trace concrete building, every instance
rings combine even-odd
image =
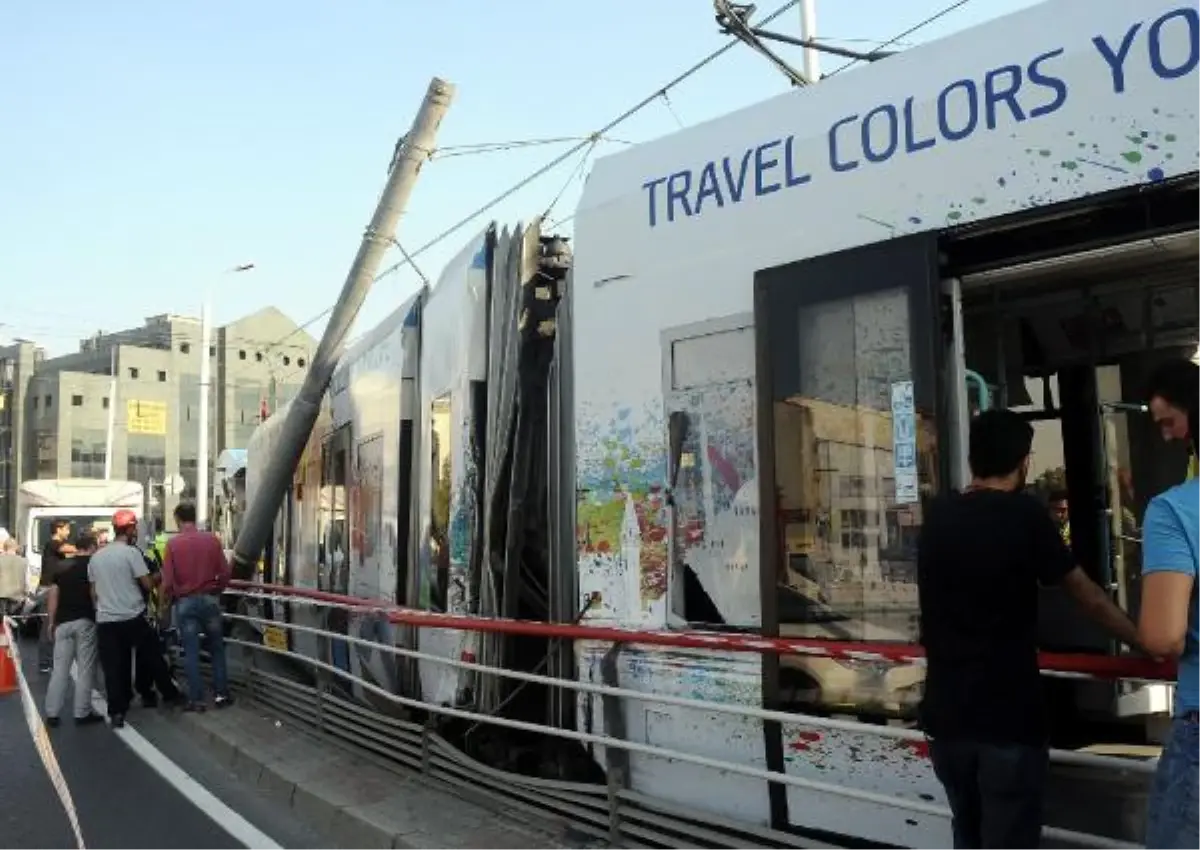
[[[16,340],[9,346],[0,346],[0,526],[12,530],[14,523],[15,497],[19,481],[34,476],[34,469],[28,449],[27,418],[24,414],[30,381],[45,352],[33,343],[25,340]]]
[[[167,314],[146,318],[144,326],[82,340],[78,352],[47,359],[30,343],[0,349],[0,369],[11,368],[13,388],[3,396],[8,403],[0,421],[13,421],[7,432],[0,424],[0,448],[8,438],[15,449],[7,467],[0,467],[0,523],[12,524],[17,485],[27,478],[104,477],[109,407],[114,406],[113,476],[149,484],[156,513],[167,515],[178,498],[192,495],[196,482],[199,435],[201,331],[199,319]],[[223,449],[244,447],[263,414],[292,398],[303,381],[316,341],[276,308],[266,308],[222,327],[214,328],[208,355],[211,359],[209,455],[211,466]],[[186,484],[183,493],[163,494],[161,482],[178,474]],[[112,398],[111,373],[116,368],[116,396]]]

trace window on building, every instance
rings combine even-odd
[[[110,401],[109,397],[103,397],[102,402],[102,408],[106,410],[110,407]]]
[[[36,433],[37,461],[37,470],[39,478],[53,478],[57,476],[58,469],[57,464],[57,445],[56,436],[53,432],[41,431]]]
[[[73,407],[82,407],[84,402],[83,396],[78,394],[74,394],[71,398],[71,403]]]
[[[32,396],[32,406],[36,411],[39,407],[39,396]]]
[[[179,461],[179,473],[185,482],[185,487],[182,493],[180,494],[182,499],[194,499],[196,492],[195,488],[197,481],[198,459],[195,457],[181,457]]]
[[[191,349],[190,348],[190,343],[185,342],[181,343],[179,349],[181,354],[189,354]]]
[[[47,394],[44,398],[44,405],[45,409],[49,410],[52,406],[52,396]]]
[[[298,367],[303,368],[306,366],[306,362],[305,358],[301,357],[302,358],[298,358],[297,363]]]
[[[282,362],[284,366],[289,366],[291,362],[290,356],[284,355],[282,358]]]
[[[239,359],[243,361],[247,359],[247,352],[244,350],[239,350]]]
[[[82,431],[73,435],[71,442],[71,477],[86,478],[103,478],[105,470],[106,444],[106,436],[104,432],[94,431]]]
[[[209,351],[209,356],[211,357],[215,357],[216,355],[216,347],[214,346],[210,346]]]
[[[163,370],[159,370],[157,373],[157,378],[159,382],[167,382],[167,372]]]
[[[255,353],[255,358],[256,362],[263,362],[263,352],[259,351]]]
[[[127,445],[127,476],[128,480],[144,483],[150,479],[160,483],[164,480],[166,472],[165,451],[165,440],[163,436],[140,434],[129,434]]]
[[[129,371],[129,377],[132,379],[138,379],[140,373],[138,367],[130,367],[128,371]]]

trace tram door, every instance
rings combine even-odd
[[[938,271],[936,234],[920,234],[761,271],[755,279],[755,325],[758,336],[757,411],[763,626],[764,634],[851,641],[915,642],[918,636],[916,545],[926,502],[944,486],[943,436],[947,429],[946,320]],[[764,656],[764,698],[770,708],[801,713],[914,718],[924,673],[914,665],[875,664],[768,655]],[[859,836],[896,846],[934,846],[942,840],[945,822],[883,807],[866,807],[836,795],[771,785],[771,805],[774,824],[840,832],[853,820]],[[852,759],[834,755],[861,745],[828,746],[829,762],[793,757],[796,730],[783,723],[766,725],[768,767],[800,777],[902,797],[914,794],[914,780],[884,771],[865,779]]]

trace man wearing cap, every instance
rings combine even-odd
[[[114,728],[121,728],[132,698],[131,675],[131,654],[137,652],[137,666],[148,673],[144,681],[152,681],[168,703],[177,703],[181,697],[162,656],[158,651],[156,637],[146,618],[146,603],[143,591],[150,591],[157,578],[151,576],[141,552],[134,544],[138,534],[137,517],[131,510],[120,510],[113,516],[113,541],[93,555],[88,566],[88,576],[95,601],[100,660],[106,684],[109,718]]]

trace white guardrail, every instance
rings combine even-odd
[[[948,807],[833,784],[596,733],[547,726],[446,705],[440,705],[397,694],[324,661],[286,649],[228,637],[226,643],[287,658],[345,680],[397,706],[454,718],[608,747],[857,800],[864,802],[949,819]],[[275,627],[365,647],[412,660],[605,697],[679,707],[704,712],[734,715],[815,729],[836,730],[914,742],[926,742],[926,736],[918,730],[770,710],[761,707],[654,694],[625,688],[492,667],[466,660],[450,658],[301,624],[245,614],[225,614],[226,618],[260,627]],[[230,588],[226,593],[258,602],[340,609],[362,614],[410,613],[364,601],[341,602],[287,593]],[[1049,751],[1052,763],[1127,774],[1152,775],[1157,760],[1136,760],[1058,749]],[[1101,835],[1047,826],[1042,830],[1045,838],[1081,847],[1112,848],[1140,846]],[[453,626],[425,623],[422,628],[463,628],[458,622]],[[630,644],[639,643],[635,632],[627,639]]]

